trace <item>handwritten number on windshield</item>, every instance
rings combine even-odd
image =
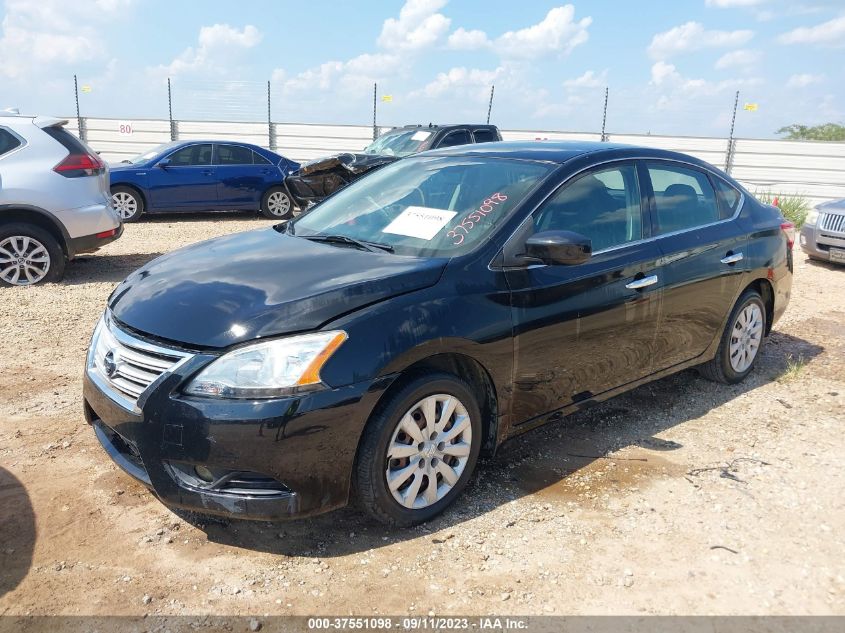
[[[508,199],[507,195],[497,192],[483,201],[479,208],[466,215],[462,220],[460,224],[454,226],[451,230],[447,232],[447,237],[453,238],[453,245],[458,246],[464,243],[464,238],[477,224],[500,204]],[[463,233],[458,232],[463,230]]]

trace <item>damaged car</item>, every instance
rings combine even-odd
[[[302,209],[318,202],[365,174],[408,155],[431,149],[503,140],[499,131],[495,125],[437,125],[429,124],[428,126],[414,125],[394,128],[380,136],[360,153],[342,153],[321,158],[302,165],[298,170],[288,175],[285,182],[296,204]]]

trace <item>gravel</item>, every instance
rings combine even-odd
[[[0,556],[0,613],[8,614],[311,614],[547,614],[551,613],[704,614],[845,614],[845,470],[845,433],[845,269],[811,262],[797,251],[793,302],[765,347],[756,370],[743,384],[729,387],[708,382],[688,370],[507,442],[493,459],[484,460],[463,497],[443,516],[417,529],[390,531],[350,509],[287,524],[205,520],[172,513],[115,467],[101,449],[81,414],[81,373],[90,334],[114,285],[132,270],[161,253],[217,235],[269,225],[248,215],[163,216],[128,226],[123,237],[100,252],[70,263],[64,283],[26,289],[0,289],[0,346],[0,528],[4,541]],[[261,621],[252,619],[249,630],[259,630]]]

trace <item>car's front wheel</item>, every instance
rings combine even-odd
[[[47,231],[38,226],[24,223],[15,223],[0,226],[0,285],[13,286],[24,286],[60,280],[65,268],[65,255],[57,240]]]
[[[440,513],[455,500],[467,483],[476,465],[480,448],[482,427],[479,406],[471,389],[466,383],[452,375],[437,373],[415,379],[394,394],[371,418],[365,430],[359,447],[354,479],[354,486],[358,502],[375,518],[389,525],[407,527],[429,520]]]
[[[742,294],[732,310],[715,356],[711,361],[700,366],[699,371],[706,378],[727,384],[734,384],[743,380],[752,370],[764,342],[766,329],[766,308],[761,295],[755,290],[751,289]]]
[[[284,187],[278,186],[268,190],[263,197],[261,205],[261,213],[264,217],[277,220],[282,219],[287,219],[292,218],[293,204],[289,195]]]
[[[126,223],[135,222],[140,218],[144,211],[144,203],[142,198],[138,192],[130,187],[120,186],[116,186],[111,188],[112,198],[112,203],[119,215],[122,222]]]

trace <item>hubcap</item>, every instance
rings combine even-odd
[[[268,209],[272,215],[283,216],[287,214],[290,209],[290,201],[287,195],[284,192],[278,191],[269,195],[267,203]]]
[[[27,236],[11,236],[0,242],[0,277],[9,284],[22,286],[35,284],[43,279],[47,274],[50,268],[50,255],[44,245],[34,238]]]
[[[135,214],[138,208],[138,203],[136,199],[132,194],[125,192],[117,192],[112,195],[112,200],[114,208],[116,209],[123,220],[130,218]]]
[[[388,487],[396,501],[406,508],[419,509],[430,506],[448,494],[457,483],[468,461],[472,444],[472,425],[465,406],[454,396],[447,394],[436,394],[425,398],[410,408],[400,420],[394,431],[387,450],[385,475]]]
[[[743,308],[737,317],[732,330],[730,344],[730,362],[733,369],[739,373],[745,372],[752,364],[757,354],[762,337],[763,329],[763,318],[762,311],[756,303],[752,303]]]

